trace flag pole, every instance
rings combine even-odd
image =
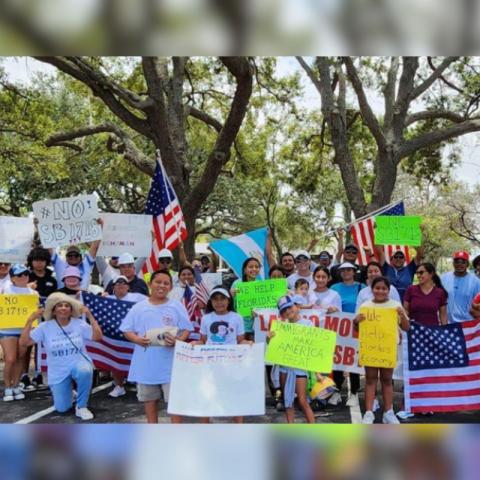
[[[337,228],[329,231],[321,236],[320,239],[326,237],[328,237],[332,235],[340,228],[344,230],[346,230],[352,225],[356,223],[366,219],[372,216],[377,215],[385,211],[394,205],[402,201],[404,201],[404,199],[400,199],[402,200],[397,200],[385,206],[381,207],[378,209],[354,220],[354,221],[347,224],[342,227]]]

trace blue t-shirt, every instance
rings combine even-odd
[[[30,332],[31,339],[37,343],[42,342],[47,352],[48,384],[53,385],[59,384],[69,376],[72,370],[78,363],[87,361],[83,356],[89,357],[85,347],[85,340],[92,340],[92,327],[84,320],[77,318],[72,318],[67,326],[63,326],[64,333],[60,327],[54,319],[43,322],[37,327]]]
[[[448,294],[447,314],[449,323],[459,322],[472,319],[472,317],[469,312],[473,299],[476,294],[480,292],[480,279],[473,274],[469,273],[462,277],[454,275],[454,272],[447,272],[441,276],[442,285],[443,285]]]
[[[402,302],[403,302],[403,298],[407,288],[412,285],[417,268],[417,265],[413,259],[409,264],[399,269],[392,267],[389,263],[385,263],[383,267],[383,274],[390,280],[391,284],[396,287],[400,296]]]
[[[160,305],[152,305],[149,300],[135,304],[130,310],[121,324],[120,328],[121,332],[132,332],[140,336],[144,336],[148,330],[169,326],[177,327],[181,330],[191,331],[193,328],[185,308],[179,301],[170,300]],[[166,346],[155,346],[145,347],[135,344],[128,377],[128,381],[152,385],[166,384],[170,383],[174,354],[174,348]]]
[[[345,283],[341,282],[342,283],[337,283],[331,286],[331,290],[335,291],[340,295],[342,303],[342,311],[349,313],[355,313],[356,309],[356,301],[359,293],[366,285],[356,282],[350,285],[346,285]]]

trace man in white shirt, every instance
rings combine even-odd
[[[297,268],[297,272],[292,274],[287,277],[288,287],[292,291],[295,287],[295,283],[299,278],[303,278],[308,281],[310,286],[310,290],[313,290],[315,287],[315,282],[313,279],[313,275],[310,268],[311,264],[311,258],[308,252],[304,250],[300,250],[295,256],[295,263]]]

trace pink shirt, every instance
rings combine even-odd
[[[439,317],[439,308],[447,304],[447,295],[445,291],[438,287],[434,287],[432,291],[427,295],[422,292],[421,287],[417,285],[413,285],[407,288],[404,298],[404,301],[409,303],[409,318],[425,326],[437,326],[440,324]]]

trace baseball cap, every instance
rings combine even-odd
[[[119,256],[118,263],[119,265],[126,264],[130,264],[134,263],[134,257],[129,253],[125,252]]]
[[[277,307],[280,313],[281,313],[285,310],[295,305],[292,298],[290,296],[286,295],[281,297],[280,298],[277,303]]]
[[[81,279],[81,275],[80,270],[76,267],[72,266],[68,266],[64,271],[62,275],[62,280],[67,277],[76,277],[80,279]]]
[[[159,251],[158,258],[168,258],[173,259],[173,256],[171,251],[165,248]]]
[[[309,260],[311,259],[310,254],[305,250],[301,250],[296,253],[295,258],[296,259],[303,256],[304,257]]]
[[[469,261],[469,253],[465,251],[456,251],[452,256],[453,259],[462,259],[468,261]]]
[[[26,272],[29,272],[28,268],[25,265],[21,264],[13,264],[15,265],[11,266],[9,274],[11,275],[9,276],[19,276]]]
[[[76,253],[81,254],[81,252],[78,246],[74,245],[70,245],[67,249],[66,251],[66,255],[68,255],[70,253]]]
[[[123,276],[125,275],[121,275],[114,279],[114,280],[112,285],[116,285],[118,283],[123,283],[127,284],[129,283],[127,277]]]
[[[212,289],[209,296],[210,300],[213,296],[214,295],[218,293],[229,299],[231,298],[230,294],[229,293],[225,288],[220,287],[216,287]]]
[[[118,260],[119,258],[119,256],[112,256],[111,259],[114,260]]]
[[[396,256],[400,256],[405,257],[405,255],[403,251],[399,250],[398,250],[393,253],[391,258],[395,257]]]
[[[356,270],[356,266],[349,262],[343,262],[338,268],[338,270],[345,269],[351,269]]]
[[[354,243],[350,243],[345,246],[344,251],[349,250],[356,250],[354,251],[358,252],[358,248]]]
[[[328,251],[321,251],[319,255],[319,258],[322,259],[330,259],[330,255]]]

